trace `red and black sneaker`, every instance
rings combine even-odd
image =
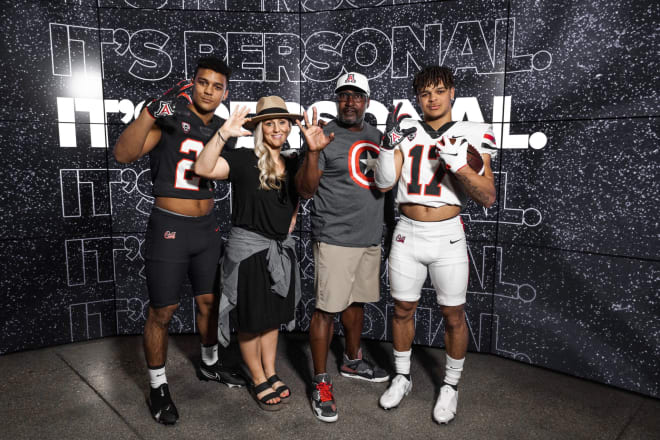
[[[336,404],[334,400],[332,381],[330,375],[326,373],[322,373],[315,376],[312,383],[314,390],[313,388],[311,403],[315,416],[320,420],[326,422],[335,422],[338,418],[338,414]]]

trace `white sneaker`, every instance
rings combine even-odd
[[[450,385],[445,384],[441,388],[436,404],[433,411],[433,417],[436,422],[440,424],[446,424],[452,420],[455,416],[457,407],[458,391],[453,389]]]
[[[405,396],[408,395],[412,388],[412,381],[407,379],[406,377],[400,374],[397,374],[392,381],[390,386],[384,393],[379,400],[380,406],[384,409],[389,409],[397,407]]]

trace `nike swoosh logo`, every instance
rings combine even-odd
[[[459,239],[455,240],[450,240],[450,244],[454,244],[462,240],[463,239]]]

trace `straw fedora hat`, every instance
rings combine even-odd
[[[244,127],[249,130],[253,130],[259,122],[270,119],[281,118],[287,118],[291,120],[299,120],[303,118],[304,115],[289,113],[286,107],[284,100],[278,96],[267,96],[259,99],[256,108],[256,115],[249,121],[244,124]]]

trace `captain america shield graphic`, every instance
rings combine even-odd
[[[378,145],[372,142],[362,140],[353,144],[349,149],[348,162],[349,174],[354,182],[363,188],[368,189],[375,186],[374,177],[379,150]]]

